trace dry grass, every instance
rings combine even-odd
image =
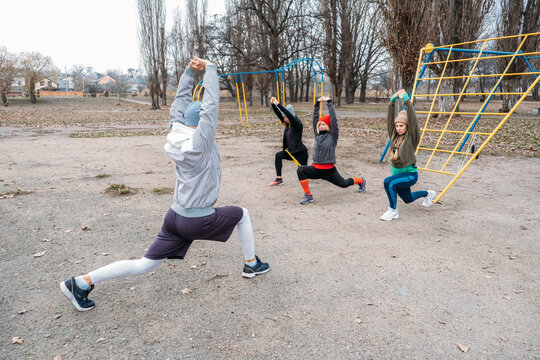
[[[152,110],[149,105],[122,101],[119,106],[116,98],[54,99],[40,98],[37,104],[32,104],[26,99],[10,99],[10,107],[0,107],[0,126],[13,127],[78,127],[97,128],[106,125],[158,125],[167,128],[170,106],[164,106],[159,110]],[[526,156],[537,157],[540,153],[540,119],[531,115],[533,108],[540,107],[540,103],[529,101],[523,103],[484,150],[484,153],[509,156]],[[217,132],[221,135],[247,135],[273,139],[282,128],[271,109],[261,106],[257,100],[253,106],[248,107],[248,116],[246,120],[245,106],[241,105],[242,123],[240,120],[238,104],[234,99],[222,99],[220,106],[220,125]],[[378,103],[343,105],[338,111],[340,126],[340,135],[354,137],[365,143],[379,143],[387,140],[385,119],[387,106],[386,100]],[[105,131],[97,130],[71,135],[75,137],[93,137],[162,135],[162,131]],[[303,137],[312,136],[311,129],[312,102],[294,103],[296,113],[303,122],[306,130]],[[489,132],[497,125],[502,117],[496,116],[483,116],[476,126],[476,131]],[[454,117],[448,129],[465,130],[471,121],[470,117]],[[461,104],[461,111],[477,111],[481,104],[477,99],[470,98]],[[431,119],[428,128],[440,129],[444,127],[448,119],[443,117],[436,119]],[[500,101],[494,100],[486,111],[497,112],[501,105]],[[427,144],[436,144],[439,135],[432,133],[425,138]],[[454,139],[445,136],[441,142],[442,146],[452,148]],[[418,102],[417,109],[429,110],[429,102]],[[425,120],[420,119],[422,126]],[[245,126],[249,120],[249,128]]]

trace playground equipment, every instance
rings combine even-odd
[[[540,58],[540,51],[525,52],[521,50],[526,42],[535,37],[540,36],[540,32],[527,34],[486,39],[435,47],[428,43],[420,52],[417,70],[411,100],[417,99],[416,114],[428,114],[421,132],[421,137],[416,152],[418,169],[452,176],[452,180],[439,194],[434,203],[439,201],[507,121],[540,80],[540,71],[533,68],[531,60]],[[489,102],[497,95],[520,96],[516,103],[506,112],[488,111]],[[485,74],[478,71],[480,63],[486,64],[502,58],[508,58],[505,70],[501,73]],[[525,91],[504,92],[501,85],[510,78],[516,76],[526,79],[528,84]],[[457,76],[445,76],[448,64],[454,62],[466,62],[469,67],[468,74]],[[468,91],[471,86],[471,79],[495,80],[490,92],[482,92]],[[498,40],[518,38],[518,48],[512,51],[497,51],[491,50]],[[441,93],[445,82],[453,79],[463,79],[463,87],[459,93]],[[468,111],[458,111],[460,105],[466,107],[462,101],[465,96],[480,96],[478,110]],[[452,111],[436,111],[436,101],[442,97],[453,97]],[[526,64],[527,72],[510,72],[511,67],[519,60]],[[435,66],[439,67],[440,76],[423,77],[427,72]],[[418,98],[425,98],[429,110],[420,109]],[[430,87],[421,82],[432,82],[436,84],[435,92],[430,93]],[[481,119],[486,120],[483,125],[483,131],[474,131]],[[490,124],[494,118],[502,118],[496,125]],[[390,143],[388,142],[380,159],[382,161]],[[434,61],[436,52],[442,60]],[[443,116],[448,116],[447,121],[439,121]],[[432,128],[433,124],[439,128]],[[467,107],[472,103],[468,102]]]
[[[285,71],[303,62],[307,62],[313,71],[314,88],[313,93],[313,105],[316,102],[317,84],[320,84],[320,96],[323,97],[323,88],[324,82],[322,66],[315,60],[311,58],[305,57],[306,58],[297,59],[282,67],[276,70],[262,71],[244,72],[224,74],[220,74],[217,76],[224,77],[232,76],[234,80],[235,85],[241,124],[243,127],[243,118],[241,102],[241,97],[242,97],[243,104],[246,122],[246,126],[249,127],[249,119],[245,92],[244,83],[244,75],[251,74],[264,74],[275,73],[277,100],[285,104],[286,95],[285,86]],[[200,94],[203,88],[201,80],[196,86],[193,93],[193,100],[200,98]],[[238,78],[240,82],[242,94],[240,97],[239,85]],[[282,100],[280,101],[280,96]]]

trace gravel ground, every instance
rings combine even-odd
[[[172,201],[173,167],[163,151],[164,126],[118,127],[125,132],[145,130],[158,135],[90,138],[68,136],[86,128],[0,128],[0,273],[0,358],[5,359],[168,359],[202,358],[228,359],[540,359],[539,202],[540,158],[480,156],[439,203],[425,209],[419,201],[409,205],[399,203],[400,219],[389,223],[378,220],[388,205],[381,182],[389,173],[388,164],[377,162],[383,142],[369,145],[355,137],[343,135],[338,148],[338,167],[343,176],[366,176],[368,192],[361,194],[320,181],[311,181],[315,202],[304,207],[297,203],[303,197],[292,163],[284,164],[284,186],[269,188],[266,184],[274,178],[273,155],[280,143],[280,132],[263,135],[218,135],[222,164],[221,192],[217,205],[242,205],[250,210],[256,238],[256,253],[272,267],[269,273],[250,280],[241,277],[242,252],[235,232],[227,243],[195,242],[184,261],[168,260],[152,274],[99,283],[91,294],[97,308],[80,314],[59,291],[58,282],[117,260],[141,257],[152,242]],[[449,180],[437,174],[421,173],[416,189],[442,190]],[[125,184],[133,193],[120,196],[104,191],[112,184]]]

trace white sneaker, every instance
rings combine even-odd
[[[424,207],[428,207],[432,205],[433,201],[434,197],[435,199],[436,192],[432,190],[428,190],[428,195],[424,198],[423,205]]]
[[[390,206],[387,211],[380,217],[381,220],[388,221],[394,220],[399,218],[399,214],[397,209],[392,209]]]

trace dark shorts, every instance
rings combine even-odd
[[[190,218],[179,215],[170,208],[166,215],[161,229],[153,243],[151,245],[144,257],[153,260],[158,260],[166,258],[175,259],[183,259],[187,251],[194,240],[210,240],[222,242],[226,242],[231,235],[234,229],[243,216],[243,211],[241,207],[232,206],[219,207],[215,209],[215,213],[210,215],[196,218]]]

